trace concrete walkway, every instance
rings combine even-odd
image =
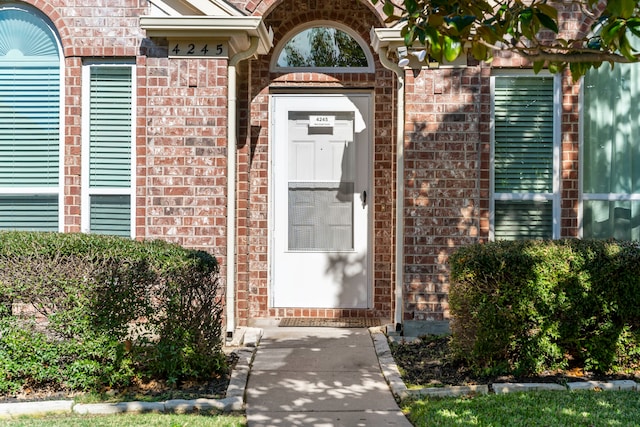
[[[412,426],[400,410],[382,374],[369,329],[317,328],[279,328],[274,326],[265,328],[252,365],[246,392],[246,411],[249,427],[286,426],[315,426],[320,427],[353,426]]]

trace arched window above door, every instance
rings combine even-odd
[[[373,72],[373,57],[362,39],[354,32],[348,28],[334,23],[324,23],[315,22],[293,31],[286,35],[281,43],[277,46],[271,68],[274,71],[288,72],[297,71],[344,72]]]

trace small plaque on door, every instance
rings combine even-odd
[[[335,116],[323,115],[309,115],[309,128],[333,128],[335,124]]]

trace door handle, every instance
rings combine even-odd
[[[366,205],[367,201],[367,193],[365,189],[362,193],[362,201],[363,209]]]

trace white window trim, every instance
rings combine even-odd
[[[562,84],[560,75],[553,75],[547,72],[542,72],[536,75],[543,76],[552,76],[554,80],[553,143],[553,160],[552,193],[495,193],[495,186],[495,77],[509,77],[536,76],[532,70],[493,70],[490,82],[491,109],[490,126],[490,191],[489,214],[489,241],[495,241],[495,201],[552,201],[552,214],[553,218],[552,229],[552,239],[559,239],[561,234],[561,129],[562,97]]]
[[[81,232],[90,233],[90,195],[129,195],[131,212],[130,225],[130,238],[136,238],[136,199],[135,195],[136,181],[136,96],[137,89],[136,81],[136,64],[130,60],[116,61],[105,61],[94,60],[83,63],[82,70],[82,111],[81,150],[82,154],[81,171]],[[116,67],[131,66],[132,89],[131,121],[132,125],[131,140],[131,186],[127,188],[107,188],[91,189],[90,184],[90,136],[89,132],[90,126],[90,71],[92,66]]]
[[[53,35],[58,52],[59,60],[59,133],[58,141],[59,143],[59,164],[58,187],[31,187],[27,186],[23,187],[0,187],[0,195],[21,195],[28,196],[51,195],[58,194],[58,231],[63,233],[65,222],[64,212],[65,190],[65,79],[65,64],[62,46],[56,28],[49,18],[40,11],[31,6],[11,3],[4,5],[0,5],[0,9],[15,9],[35,14],[46,23],[49,30]]]
[[[322,73],[371,73],[375,72],[374,59],[370,49],[359,34],[349,27],[334,21],[322,20],[317,20],[300,25],[285,34],[284,36],[274,48],[270,66],[270,72],[279,73],[313,72]],[[314,27],[326,27],[335,28],[348,34],[357,42],[364,52],[367,63],[367,67],[281,67],[277,65],[278,58],[287,43],[297,34]]]

